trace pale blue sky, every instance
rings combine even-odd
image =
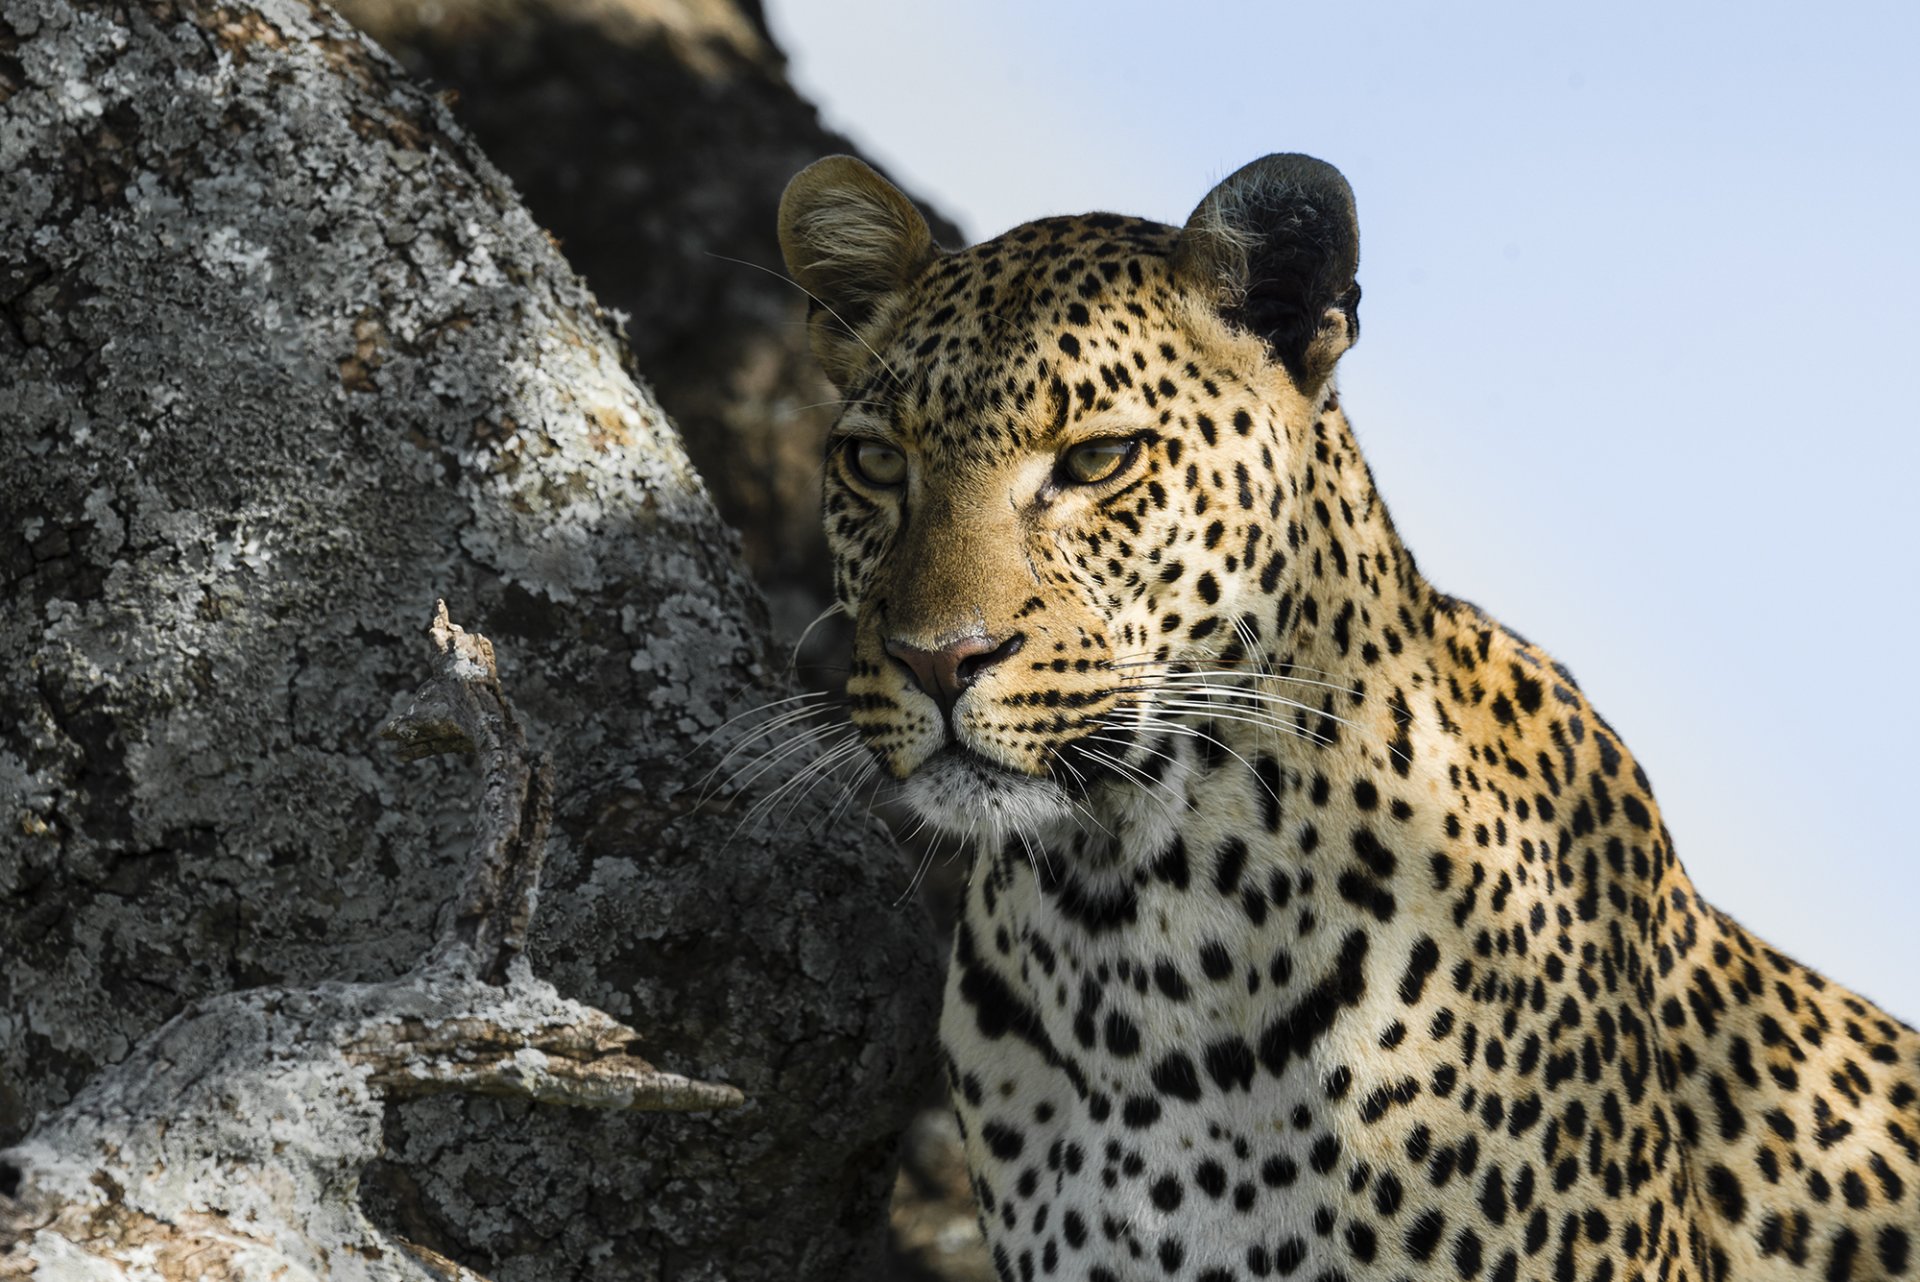
[[[1022,3],[1000,0],[937,8],[904,0],[767,0],[797,81],[839,128],[979,239],[1040,214],[1109,208],[1177,223],[1225,173],[1269,150],[1309,151],[1340,166],[1356,188],[1362,228],[1363,340],[1342,364],[1342,393],[1401,530],[1435,584],[1475,601],[1567,663],[1649,770],[1682,858],[1705,893],[1776,945],[1920,1022],[1920,840],[1916,840],[1920,552],[1920,438],[1915,383],[1920,347],[1920,5],[1507,5]]]

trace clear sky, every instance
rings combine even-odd
[[[1038,215],[1106,208],[1180,223],[1215,181],[1263,152],[1306,151],[1339,165],[1355,186],[1362,228],[1362,342],[1342,361],[1342,394],[1401,531],[1437,586],[1473,600],[1568,664],[1650,773],[1681,857],[1705,894],[1777,946],[1920,1023],[1920,642],[1920,502],[1920,5],[1645,4],[1578,5],[975,3],[939,7],[902,0],[767,0],[797,82],[837,127],[979,239]]]

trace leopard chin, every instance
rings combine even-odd
[[[996,845],[1020,834],[1032,839],[1054,839],[1079,829],[1075,797],[1052,779],[1023,774],[993,763],[960,745],[950,743],[929,758],[900,785],[899,799],[935,828],[955,836],[984,838]]]
[[[1109,869],[1131,862],[1126,852],[1159,851],[1174,839],[1183,808],[1178,801],[1195,766],[1184,749],[1174,749],[1150,789],[1135,784],[1141,773],[1134,767],[1074,779],[1075,788],[1050,777],[1033,776],[1001,766],[959,744],[949,742],[899,785],[897,798],[934,829],[964,839],[978,849],[998,849],[1013,843],[1023,847],[1051,847],[1088,870]]]

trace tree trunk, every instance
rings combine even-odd
[[[434,675],[383,734],[400,742],[404,759],[455,751],[478,759],[482,781],[467,875],[451,898],[440,937],[410,974],[386,982],[249,989],[198,1000],[89,1083],[72,1103],[38,1123],[24,1144],[0,1150],[0,1280],[116,1282],[486,1282],[482,1278],[371,1223],[357,1195],[364,1170],[383,1151],[382,1104],[391,1099],[464,1092],[576,1107],[688,1112],[741,1106],[738,1090],[661,1071],[638,1056],[635,1030],[561,996],[532,976],[524,955],[551,819],[553,776],[543,754],[532,753],[501,685],[491,642],[451,624],[442,602],[430,629]]]
[[[856,148],[821,124],[814,108],[793,90],[757,0],[342,0],[340,9],[428,83],[458,92],[454,110],[606,304],[629,314],[634,357],[678,426],[725,519],[743,533],[745,559],[771,595],[778,622],[795,634],[831,601],[830,575],[819,517],[819,449],[839,403],[808,348],[800,291],[786,279],[774,231],[778,199],[792,174],[821,156]],[[934,234],[948,244],[962,239],[950,223],[929,211]],[[821,650],[840,655],[839,636],[823,629]]]
[[[846,1278],[863,1272],[877,1242],[895,1139],[925,1065],[938,969],[920,922],[892,905],[904,881],[888,848],[859,817],[833,817],[833,788],[797,789],[764,829],[700,797],[701,737],[743,706],[778,697],[763,608],[670,425],[628,369],[593,300],[442,107],[332,13],[292,1],[81,6],[58,0],[0,0],[0,773],[0,1143],[13,1140],[190,999],[250,984],[391,978],[420,952],[471,819],[449,765],[399,767],[372,737],[416,672],[417,612],[435,594],[500,643],[531,742],[552,752],[560,787],[532,958],[558,989],[641,1029],[657,1061],[743,1089],[748,1107],[713,1117],[602,1117],[472,1099],[419,1101],[389,1116],[389,1213],[430,1246],[498,1278]],[[748,805],[793,774],[783,761],[743,793]]]

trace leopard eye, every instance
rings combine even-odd
[[[907,460],[905,454],[896,447],[876,440],[862,439],[851,442],[846,453],[852,470],[860,480],[878,488],[890,488],[903,482],[907,473]]]
[[[1138,442],[1131,438],[1104,438],[1080,443],[1069,448],[1061,455],[1060,466],[1065,479],[1077,484],[1090,485],[1110,479],[1129,463],[1137,450]]]

